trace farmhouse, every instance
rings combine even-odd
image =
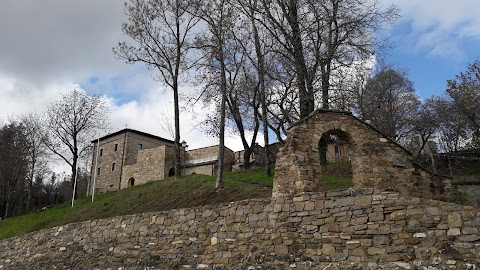
[[[104,192],[122,189],[127,187],[165,178],[174,175],[174,141],[143,132],[127,128],[107,135],[93,141],[94,147],[92,162],[92,178],[94,178],[96,192]],[[181,147],[181,154],[182,174],[187,175],[194,173],[212,175],[216,174],[219,146],[217,145],[187,151],[186,149]],[[231,171],[234,160],[234,152],[225,146],[225,171]]]

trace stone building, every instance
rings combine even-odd
[[[392,190],[405,195],[429,198],[434,197],[446,191],[450,187],[449,180],[443,177],[429,172],[415,162],[412,154],[396,142],[389,138],[384,134],[367,123],[359,119],[349,112],[319,109],[295,124],[287,132],[287,138],[277,157],[276,171],[273,189],[273,197],[284,196],[306,192],[314,192],[322,189],[322,172],[321,155],[319,147],[321,138],[325,135],[333,135],[342,141],[351,161],[352,169],[352,181],[355,186],[365,188],[372,188],[379,191]]]
[[[184,170],[183,175],[189,175],[195,173],[200,174],[211,175],[215,175],[218,167],[218,163],[219,145],[212,146],[206,147],[186,151],[186,157],[184,165]],[[228,172],[228,171],[232,171],[232,166],[234,163],[234,153],[230,148],[225,147],[225,157],[224,161],[225,165],[224,170]]]
[[[254,144],[253,151],[250,155],[250,167],[259,167],[264,166],[265,162],[264,160],[265,152],[264,147],[258,144]],[[242,150],[234,152],[234,164],[232,168],[235,171],[242,170],[244,165],[244,156],[245,150]],[[275,164],[276,156],[278,152],[281,145],[279,142],[276,142],[268,145],[268,152],[270,156],[270,160],[271,164]]]
[[[97,140],[92,141],[94,148],[92,162],[92,179],[95,183],[95,192],[104,192],[118,190],[132,186],[166,178],[174,175],[174,154],[175,152],[174,141],[143,132],[131,129],[124,129],[117,132],[106,135]],[[194,173],[210,175],[216,175],[219,145],[186,151],[181,149],[182,174],[187,175]],[[225,147],[225,171],[231,171],[231,167],[233,163],[233,151]]]

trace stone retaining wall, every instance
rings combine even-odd
[[[217,269],[453,269],[476,269],[480,264],[480,211],[471,207],[412,197],[407,197],[391,192],[375,193],[370,189],[331,192],[304,193],[291,198],[258,199],[235,202],[227,204],[125,216],[73,224],[32,233],[19,237],[0,241],[0,269],[85,269],[117,267],[160,269],[192,268]]]

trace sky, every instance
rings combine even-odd
[[[12,116],[32,112],[42,113],[49,104],[77,86],[89,94],[105,96],[110,107],[111,132],[128,127],[172,139],[172,135],[164,128],[166,119],[173,119],[173,98],[170,91],[152,78],[156,75],[140,64],[130,65],[116,59],[111,49],[120,41],[129,39],[122,34],[121,25],[125,20],[123,0],[84,0],[80,1],[60,0],[2,0],[0,4],[0,122]],[[407,69],[419,96],[425,98],[444,93],[447,79],[452,79],[470,63],[480,57],[480,0],[378,0],[384,7],[394,3],[401,9],[401,17],[393,26],[385,26],[381,34],[388,38],[393,47],[385,57],[388,63]],[[199,109],[194,113],[181,113],[181,124],[182,140],[186,141],[190,149],[217,144],[217,139],[203,134],[199,125],[204,116],[205,110]],[[242,150],[241,142],[231,134],[226,140],[226,145],[233,150]],[[183,85],[182,91],[190,91],[193,87]]]

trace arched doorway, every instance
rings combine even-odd
[[[128,187],[131,187],[135,185],[135,180],[132,176],[128,181]]]
[[[352,148],[350,135],[344,131],[336,129],[332,129],[322,133],[318,145],[319,159],[321,175],[319,181],[319,189],[323,190],[342,189],[354,186],[351,179],[353,178],[351,156]]]
[[[170,177],[175,176],[175,169],[174,168],[170,168],[168,175]]]

